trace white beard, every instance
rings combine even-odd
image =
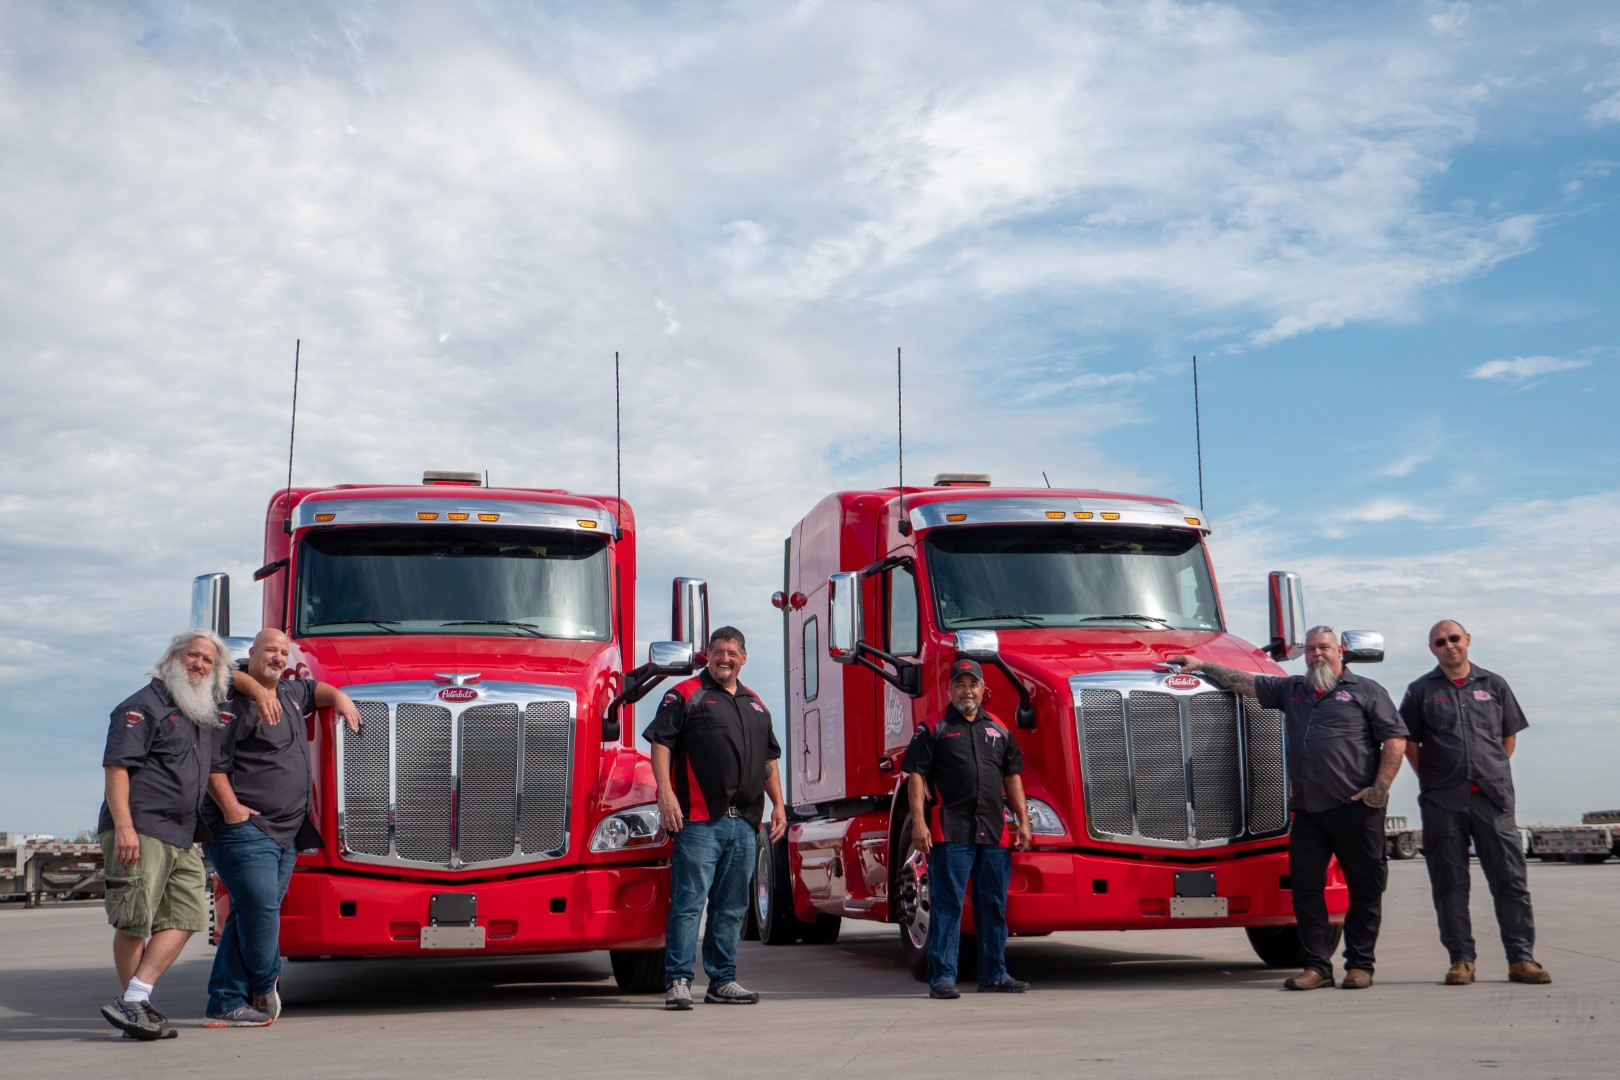
[[[214,695],[214,680],[209,677],[193,682],[178,659],[172,659],[160,669],[159,675],[183,715],[200,729],[224,727],[219,718],[219,702]]]
[[[1314,692],[1322,694],[1330,690],[1336,685],[1337,678],[1328,662],[1310,663],[1307,673],[1307,683]]]

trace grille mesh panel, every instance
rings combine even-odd
[[[1253,697],[1244,697],[1242,707],[1248,748],[1249,828],[1252,833],[1274,833],[1285,829],[1287,822],[1282,713],[1278,710],[1261,708]]]
[[[396,707],[397,743],[396,753],[397,819],[396,849],[401,857],[418,861],[449,862],[450,852],[451,771],[451,713],[445,707],[406,703]]]
[[[385,857],[389,852],[388,829],[389,789],[389,711],[386,702],[358,701],[355,706],[362,720],[361,732],[350,732],[346,724],[339,724],[338,729],[343,755],[345,828],[347,844],[352,851]]]
[[[1118,691],[1099,689],[1084,689],[1081,694],[1080,726],[1082,731],[1088,817],[1094,829],[1101,832],[1125,835],[1132,831],[1132,813],[1129,764],[1124,721],[1124,696]]]
[[[1241,768],[1239,757],[1239,722],[1232,695],[1220,692],[1194,694],[1186,703],[1192,747],[1191,761],[1197,840],[1211,840],[1233,837],[1243,831]]]
[[[1138,830],[1141,835],[1159,840],[1186,840],[1188,832],[1186,781],[1181,738],[1180,709],[1178,699],[1172,694],[1137,691],[1129,697],[1127,707],[1134,770],[1134,788]]]
[[[520,847],[525,854],[559,853],[565,848],[570,773],[572,729],[567,706],[560,702],[529,703],[524,716],[524,769]]]
[[[512,857],[516,844],[519,729],[520,715],[517,704],[489,704],[470,707],[461,714],[461,760],[458,823],[458,847],[461,860],[467,863],[489,861]]]

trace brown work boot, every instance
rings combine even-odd
[[[1284,981],[1284,988],[1290,990],[1310,990],[1325,986],[1330,987],[1334,985],[1334,981],[1331,975],[1324,975],[1312,969],[1306,969],[1298,975],[1289,978]]]
[[[1370,987],[1373,981],[1372,974],[1362,969],[1352,969],[1347,970],[1339,986],[1344,989],[1361,989]]]
[[[1538,963],[1532,960],[1527,960],[1511,964],[1509,970],[1508,981],[1529,984],[1547,984],[1552,981],[1550,974]]]
[[[1475,980],[1475,966],[1474,962],[1458,960],[1452,963],[1445,974],[1444,981],[1445,985],[1459,986],[1472,984]]]

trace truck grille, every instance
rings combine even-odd
[[[576,698],[569,689],[514,684],[476,685],[477,700],[451,705],[432,700],[442,685],[404,683],[347,687],[363,721],[359,734],[339,724],[337,737],[338,814],[341,854],[352,861],[461,869],[555,858],[566,852]]]
[[[1260,708],[1255,700],[1205,686],[1181,692],[1163,687],[1164,676],[1153,672],[1115,672],[1070,679],[1081,750],[1082,775],[1089,832],[1095,837],[1158,846],[1196,847],[1283,834],[1287,826],[1281,712]]]

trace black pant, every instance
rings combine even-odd
[[[1373,973],[1375,946],[1381,922],[1381,900],[1387,878],[1384,829],[1386,810],[1370,808],[1356,801],[1319,813],[1295,812],[1288,853],[1293,901],[1306,968],[1332,977],[1331,930],[1324,895],[1329,858],[1336,855],[1349,890],[1349,908],[1344,922],[1345,966]]]
[[[1500,810],[1483,793],[1471,793],[1468,811],[1447,810],[1420,799],[1423,823],[1423,847],[1442,941],[1452,962],[1477,959],[1469,912],[1470,877],[1469,844],[1471,838],[1492,895],[1501,938],[1509,964],[1533,959],[1535,933],[1525,860],[1513,812]]]

